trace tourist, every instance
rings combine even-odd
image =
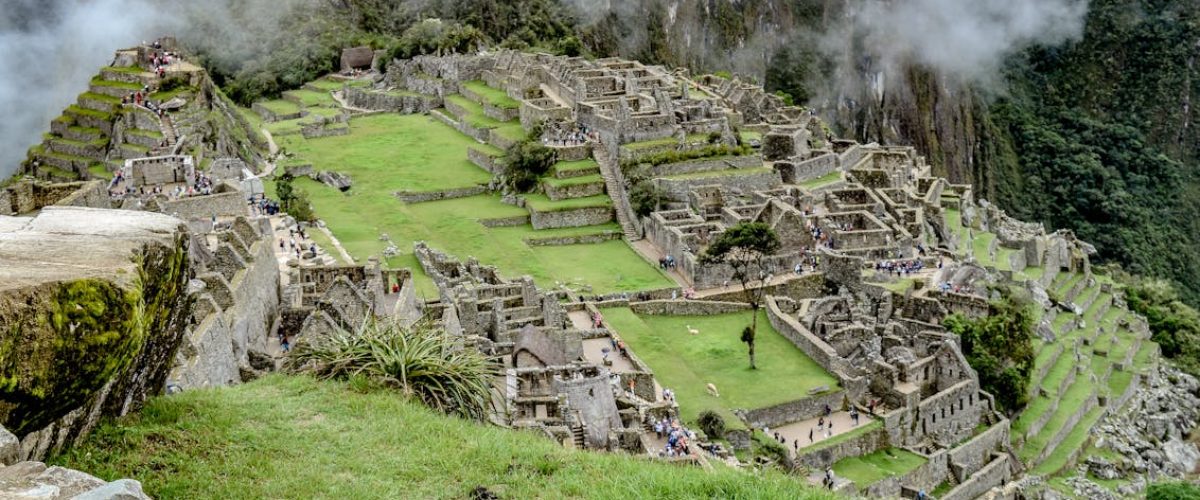
[[[799,441],[798,439],[794,439],[793,443],[794,451],[797,452],[798,452],[799,446]],[[811,440],[811,435],[810,437],[810,442]]]
[[[281,350],[285,353],[290,351],[290,347],[289,342],[286,336],[282,336],[280,343]]]
[[[814,428],[810,428],[810,431],[808,436],[811,444],[814,440]]]

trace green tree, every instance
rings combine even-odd
[[[729,265],[733,272],[733,276],[742,286],[744,295],[752,310],[752,324],[741,333],[741,340],[747,345],[751,369],[756,369],[755,358],[755,339],[757,324],[758,311],[765,293],[765,278],[770,273],[769,258],[781,248],[780,238],[771,227],[763,223],[747,223],[743,222],[727,229],[707,248],[700,255],[700,263],[707,265]],[[757,286],[751,287],[754,281],[758,282]]]
[[[655,185],[652,181],[647,180],[643,180],[635,183],[629,193],[630,201],[635,213],[641,217],[646,217],[659,208],[665,193]]]
[[[277,178],[275,187],[276,197],[279,201],[281,209],[297,220],[306,222],[316,220],[315,214],[312,209],[306,193],[302,190],[295,188],[293,184],[294,176],[286,173]]]
[[[537,187],[540,177],[546,174],[556,161],[557,153],[552,149],[541,145],[536,139],[528,138],[510,146],[506,151],[503,160],[505,167],[505,184],[515,191],[525,193],[530,192]]]
[[[988,316],[974,319],[955,314],[947,317],[943,323],[949,331],[959,336],[963,353],[971,367],[976,371],[982,388],[995,396],[998,406],[1010,415],[1023,408],[1027,401],[1027,391],[1034,363],[1033,336],[1034,319],[1028,298],[1020,295],[1017,290],[1001,289],[1002,298],[991,303]]]

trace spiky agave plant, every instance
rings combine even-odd
[[[323,379],[344,379],[357,375],[365,376],[418,399],[428,406],[443,412],[477,420],[485,420],[492,408],[493,383],[499,372],[498,364],[478,351],[461,347],[460,339],[452,337],[428,320],[407,327],[388,321],[368,321],[357,333],[340,329],[328,333],[303,337],[289,353],[286,365],[290,371],[310,373]]]

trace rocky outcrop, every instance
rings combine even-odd
[[[47,467],[44,463],[39,462],[25,461],[6,466],[0,466],[0,498],[13,499],[35,499],[56,500],[61,499],[84,500],[137,500],[150,498],[142,490],[141,483],[131,479],[124,479],[108,482],[83,472],[56,466]]]
[[[1114,412],[1095,427],[1096,447],[1116,451],[1122,458],[1113,461],[1091,458],[1083,465],[1096,476],[1105,479],[1133,479],[1133,483],[1119,487],[1121,496],[1133,495],[1146,485],[1145,478],[1158,478],[1163,476],[1181,478],[1193,473],[1200,462],[1200,450],[1187,438],[1200,421],[1200,382],[1196,378],[1164,364],[1151,374],[1123,411]],[[1089,489],[1081,487],[1080,492],[1086,494]]]
[[[190,272],[186,227],[175,217],[152,213],[69,207],[47,207],[36,217],[0,217],[0,331],[8,332],[0,342],[0,422],[20,438],[19,458],[38,459],[63,448],[87,433],[102,416],[119,416],[137,410],[149,396],[160,392],[188,321],[192,300],[186,292]]]

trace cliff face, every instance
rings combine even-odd
[[[186,231],[180,220],[160,214],[67,207],[46,207],[36,218],[0,216],[0,423],[22,439],[21,459],[41,458],[87,432],[103,416],[123,415],[136,409],[163,386],[190,314],[191,300],[186,292],[190,273]]]

